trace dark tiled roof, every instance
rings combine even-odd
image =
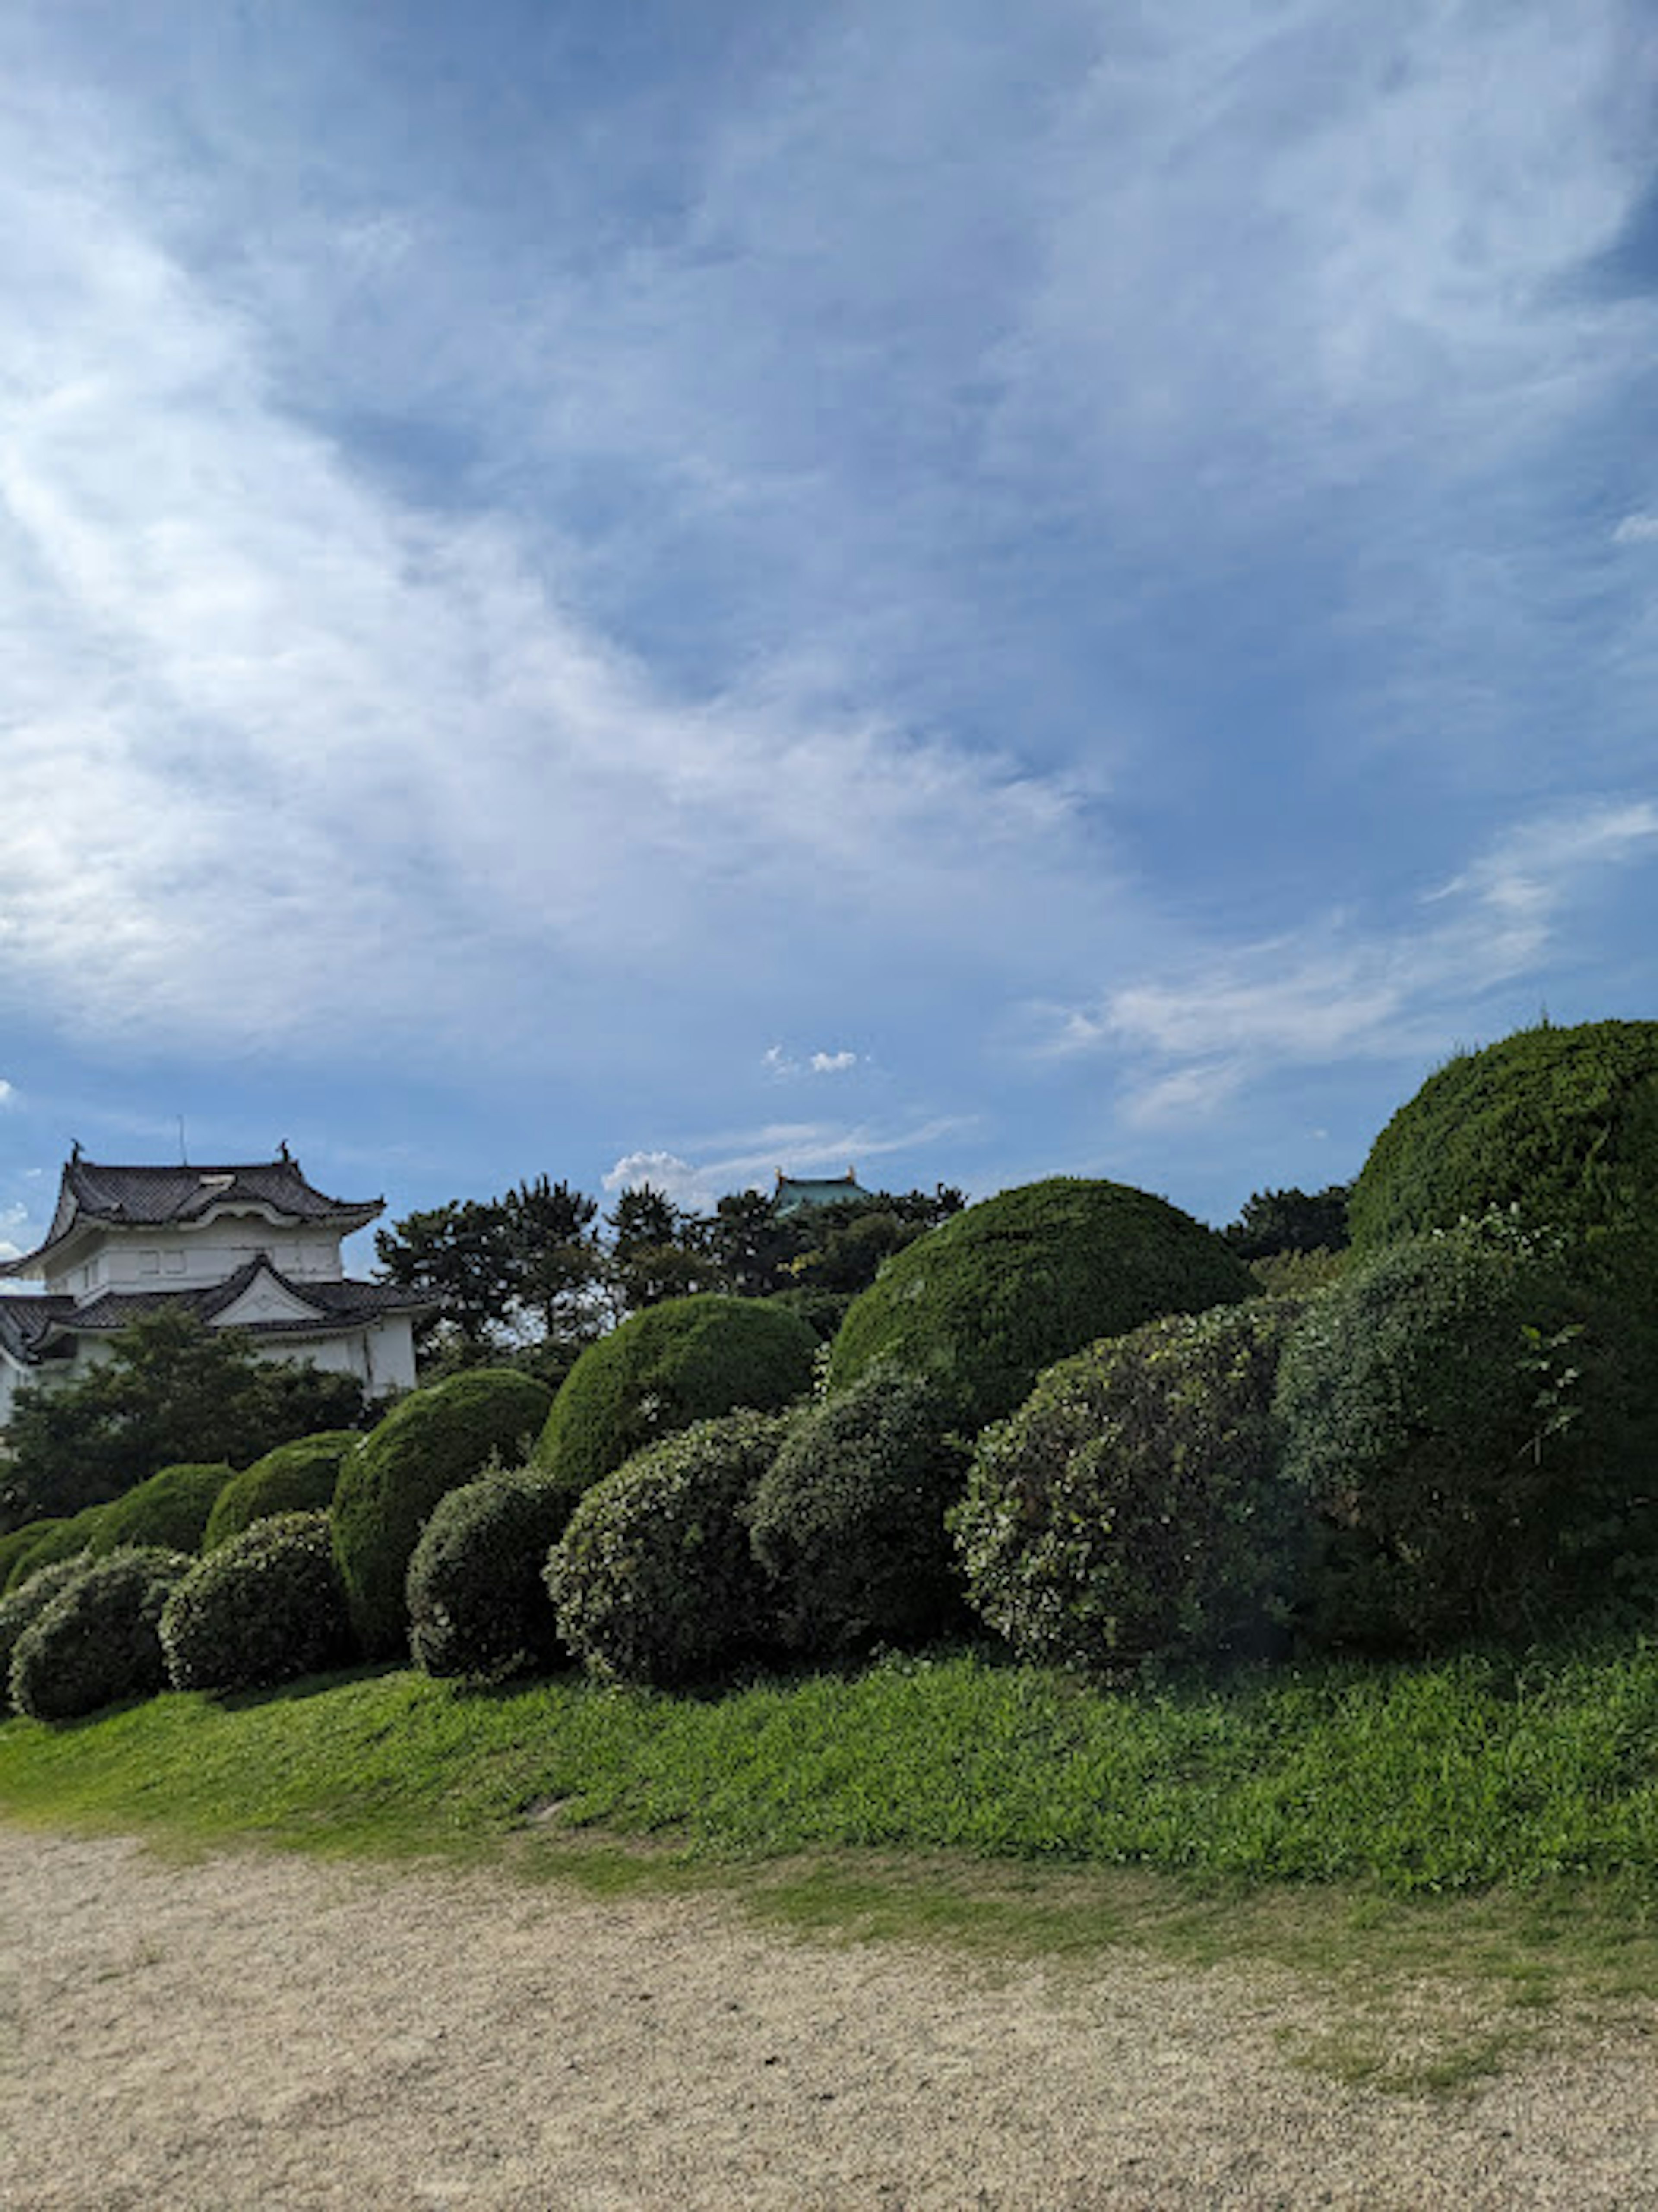
[[[43,1245],[21,1258],[0,1265],[0,1276],[38,1274],[40,1262],[82,1221],[117,1227],[145,1227],[196,1222],[219,1208],[264,1207],[286,1223],[322,1223],[348,1234],[375,1218],[384,1209],[384,1200],[349,1201],[326,1196],[308,1182],[296,1161],[285,1156],[273,1162],[216,1166],[128,1166],[100,1164],[76,1156],[64,1166],[54,1218]]]
[[[36,1364],[54,1334],[106,1334],[168,1306],[185,1305],[209,1322],[230,1308],[262,1273],[313,1310],[315,1318],[259,1321],[237,1324],[252,1336],[313,1336],[346,1334],[391,1315],[402,1314],[414,1320],[437,1310],[437,1301],[420,1291],[353,1279],[316,1282],[293,1279],[261,1258],[256,1258],[216,1285],[148,1291],[107,1291],[80,1306],[69,1297],[0,1297],[0,1342],[26,1364]],[[11,1319],[19,1310],[27,1310],[29,1318]]]
[[[21,1364],[33,1364],[50,1354],[48,1348],[60,1335],[62,1322],[74,1311],[74,1298],[62,1295],[0,1297],[0,1346]]]

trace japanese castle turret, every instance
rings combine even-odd
[[[780,1218],[799,1211],[836,1204],[871,1195],[858,1184],[854,1170],[850,1168],[843,1177],[790,1177],[779,1167],[775,1171],[775,1188],[772,1196],[773,1212]]]
[[[21,1385],[75,1376],[106,1352],[111,1336],[132,1321],[166,1304],[186,1304],[210,1326],[245,1331],[259,1353],[355,1374],[373,1395],[415,1382],[413,1325],[436,1310],[428,1294],[346,1277],[340,1243],[384,1212],[384,1201],[331,1199],[313,1187],[285,1146],[274,1162],[214,1167],[102,1165],[82,1158],[78,1146],[62,1172],[58,1204],[46,1240],[33,1251],[0,1265],[0,1278],[44,1279],[42,1293],[0,1295],[0,1426]]]

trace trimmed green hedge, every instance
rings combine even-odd
[[[606,1337],[585,1349],[556,1396],[534,1455],[534,1463],[574,1498],[637,1453],[696,1422],[742,1408],[772,1413],[801,1395],[811,1386],[817,1340],[806,1321],[774,1302],[704,1294],[662,1303],[635,1315]]]
[[[795,1650],[840,1655],[865,1650],[878,1643],[913,1647],[963,1627],[966,1619],[944,1513],[961,1493],[968,1465],[965,1450],[944,1438],[945,1417],[937,1389],[923,1378],[877,1365],[840,1394],[795,1415],[786,1440],[756,1492],[750,1521],[754,1553],[777,1585],[776,1601],[783,1640]]]
[[[783,1417],[743,1411],[700,1423],[641,1454],[598,1483],[578,1504],[562,1538],[548,1556],[546,1576],[561,1639],[598,1674],[623,1681],[664,1687],[712,1676],[774,1644],[775,1630],[768,1581],[750,1550],[749,1516],[752,1499],[787,1430]]]
[[[0,1714],[10,1710],[9,1676],[12,1658],[19,1638],[60,1592],[84,1570],[85,1558],[77,1555],[42,1568],[18,1589],[0,1599]]]
[[[222,1692],[272,1686],[342,1664],[352,1651],[352,1638],[345,1596],[333,1556],[328,1514],[313,1510],[262,1517],[198,1561],[169,1595],[161,1617],[159,1632],[169,1678],[174,1689]]]
[[[363,1439],[361,1431],[340,1430],[322,1432],[277,1446],[228,1481],[218,1494],[206,1523],[200,1548],[204,1555],[212,1552],[261,1519],[287,1513],[325,1510],[331,1506],[344,1455]]]
[[[14,1566],[53,1523],[48,1519],[38,1519],[24,1524],[0,1538],[0,1595],[3,1594],[9,1584]]]
[[[513,1369],[470,1370],[410,1395],[347,1455],[341,1467],[332,1506],[334,1546],[358,1639],[370,1658],[389,1657],[406,1651],[408,1630],[405,1588],[409,1564],[422,1529],[440,1498],[477,1477],[493,1460],[516,1464],[545,1422],[550,1395],[543,1383]]]
[[[854,1303],[834,1342],[828,1375],[831,1394],[847,1386],[880,1360],[932,1380],[946,1400],[952,1425],[969,1435],[1021,1404],[1043,1368],[1101,1337],[1120,1335],[1154,1317],[1243,1301],[1256,1291],[1252,1277],[1217,1234],[1160,1198],[1114,1182],[1061,1177],[1016,1188],[956,1215],[900,1252]]]
[[[1658,1219],[1658,1022],[1612,1022],[1532,1029],[1455,1060],[1430,1078],[1381,1133],[1352,1190],[1349,1215],[1356,1253],[1370,1255],[1400,1239],[1497,1209],[1515,1208],[1525,1223],[1557,1229],[1573,1240],[1633,1232],[1654,1271],[1652,1224]]]
[[[1284,1352],[1277,1406],[1286,1432],[1285,1471],[1316,1509],[1325,1535],[1315,1629],[1327,1640],[1395,1650],[1443,1645],[1470,1636],[1533,1638],[1626,1593],[1637,1618],[1650,1618],[1658,1540],[1650,1484],[1651,1444],[1640,1435],[1641,1341],[1625,1309],[1562,1269],[1558,1241],[1496,1215],[1388,1247],[1309,1302]]]
[[[406,1585],[411,1650],[416,1663],[428,1674],[494,1680],[550,1670],[565,1658],[544,1577],[547,1553],[563,1534],[574,1501],[537,1469],[496,1471],[448,1492],[435,1506],[410,1559]]]
[[[186,1556],[157,1547],[125,1549],[87,1562],[19,1637],[13,1653],[9,1680],[12,1702],[21,1713],[45,1722],[73,1719],[119,1700],[148,1696],[167,1686],[158,1624],[167,1600],[193,1564]]]
[[[1265,1650],[1281,1636],[1303,1577],[1309,1508],[1282,1477],[1282,1437],[1272,1411],[1282,1346],[1301,1309],[1297,1301],[1262,1299],[1199,1315],[1168,1317],[1096,1346],[1047,1370],[1021,1410],[981,1435],[967,1490],[954,1520],[971,1603],[1024,1660],[1102,1669],[1154,1656]]]
[[[100,1509],[89,1547],[96,1557],[123,1548],[157,1547],[186,1553],[197,1553],[213,1504],[234,1474],[228,1463],[183,1463],[166,1468]]]
[[[88,1553],[107,1508],[102,1504],[86,1507],[72,1516],[51,1518],[30,1523],[22,1534],[31,1534],[32,1540],[15,1553],[6,1584],[7,1593],[22,1588],[31,1577],[44,1568]]]

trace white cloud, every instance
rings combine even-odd
[[[0,1078],[0,1106],[15,1103],[16,1096],[15,1086],[9,1081]]]
[[[647,1184],[679,1204],[697,1207],[706,1204],[703,1172],[673,1153],[655,1150],[634,1152],[623,1157],[602,1177],[603,1188],[614,1194]]]
[[[783,1080],[807,1074],[836,1074],[848,1073],[860,1064],[861,1055],[853,1050],[815,1050],[800,1058],[793,1055],[780,1045],[773,1044],[763,1054],[763,1063],[769,1073]]]
[[[1062,867],[1075,809],[1068,786],[847,705],[818,714],[764,680],[692,700],[677,696],[572,612],[559,593],[556,546],[526,539],[506,516],[432,517],[399,505],[283,410],[257,331],[145,234],[127,184],[0,108],[0,234],[27,270],[27,306],[0,331],[0,660],[7,732],[7,802],[0,836],[0,994],[50,997],[66,1024],[158,1042],[349,1035],[367,1023],[469,1035],[550,974],[699,968],[769,916],[782,960],[804,884],[857,927],[961,957],[961,939],[993,939],[1036,853]]]
[[[1621,544],[1640,544],[1658,541],[1658,514],[1646,512],[1631,512],[1620,520],[1612,532],[1613,542]]]

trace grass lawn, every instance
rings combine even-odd
[[[738,1886],[754,1907],[814,1929],[926,1935],[1056,1954],[1130,1940],[1189,1959],[1257,1954],[1290,1964],[1497,1978],[1517,2002],[1546,2002],[1559,1990],[1623,1996],[1658,1990],[1658,1639],[1402,1666],[1320,1665],[1108,1689],[969,1651],[881,1662],[859,1672],[765,1679],[701,1698],[611,1691],[573,1677],[480,1692],[400,1670],[354,1674],[226,1701],[172,1694],[57,1729],[16,1719],[0,1728],[0,1806],[12,1819],[143,1831],[173,1848],[236,1842],[370,1855],[430,1855],[604,1885]]]

